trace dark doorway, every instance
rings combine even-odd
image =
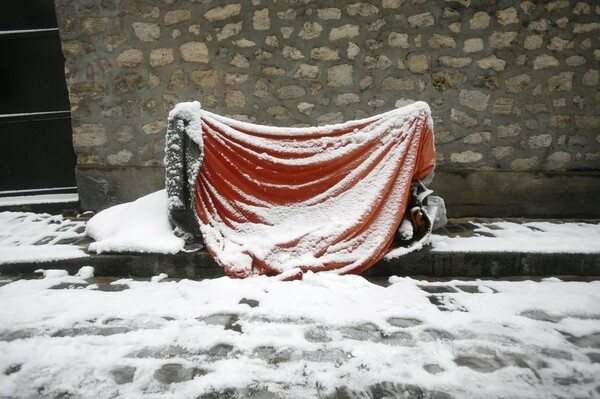
[[[76,158],[73,150],[70,109],[64,74],[64,59],[61,48],[53,0],[0,1],[0,196],[20,194],[33,194],[58,191],[76,192],[75,167]]]

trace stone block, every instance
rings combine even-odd
[[[317,10],[317,15],[319,19],[326,20],[339,20],[341,17],[341,9],[339,8],[320,8],[318,9]]]
[[[353,42],[351,42],[348,44],[347,51],[347,55],[348,59],[352,60],[358,55],[360,51],[360,47]]]
[[[94,35],[99,33],[105,31],[109,21],[107,17],[87,17],[82,19],[81,24],[81,30],[83,34]]]
[[[451,121],[460,125],[467,127],[473,127],[479,125],[479,123],[477,119],[473,117],[462,111],[458,110],[454,108],[451,108],[451,113],[450,117]]]
[[[142,62],[143,54],[141,50],[135,49],[128,49],[119,54],[116,58],[117,63],[120,67],[129,68],[137,66]]]
[[[248,59],[248,58],[241,54],[237,53],[236,54],[230,62],[229,64],[238,68],[243,69],[247,69],[250,67],[250,63]]]
[[[108,164],[113,165],[120,165],[127,164],[131,159],[133,154],[129,151],[124,149],[122,150],[121,150],[115,154],[111,154],[107,156],[107,160]]]
[[[243,92],[239,90],[227,90],[225,93],[225,103],[228,108],[241,108],[246,106],[246,98]]]
[[[450,48],[456,48],[456,41],[451,36],[434,33],[430,38],[427,43],[429,48],[435,49]]]
[[[319,67],[315,65],[304,64],[300,64],[296,70],[293,76],[294,78],[309,79],[315,79],[318,77],[319,73]]]
[[[551,55],[547,54],[543,54],[535,57],[533,61],[533,68],[534,70],[538,70],[546,68],[555,67],[559,66],[560,64],[557,58]]]
[[[552,142],[553,139],[551,134],[542,134],[534,136],[530,136],[527,141],[529,149],[537,149],[546,148],[550,146],[551,146]]]
[[[495,47],[499,49],[508,48],[512,46],[516,40],[518,36],[518,32],[511,31],[507,32],[503,31],[496,31],[491,34],[489,38],[489,42]]]
[[[497,133],[499,138],[518,137],[521,133],[521,126],[517,123],[512,123],[514,124],[503,125],[499,125],[497,128]]]
[[[479,30],[488,28],[490,20],[491,19],[488,13],[483,11],[478,11],[473,14],[473,16],[470,20],[470,28],[473,30]]]
[[[600,129],[600,116],[584,115],[575,115],[575,127],[579,129]]]
[[[410,47],[410,44],[408,43],[409,35],[405,33],[391,32],[388,36],[388,43],[391,47],[408,48]]]
[[[536,156],[531,156],[533,157],[515,159],[515,160],[511,162],[510,166],[512,170],[519,171],[529,170],[533,170],[538,166],[539,162],[539,158]]]
[[[312,49],[310,53],[311,54],[311,58],[322,61],[334,61],[339,59],[339,51],[334,48],[326,46],[317,47]]]
[[[307,40],[311,40],[319,37],[323,30],[322,25],[316,22],[307,22],[303,24],[303,25],[298,35],[301,38]]]
[[[357,16],[368,17],[376,15],[379,13],[379,10],[374,4],[362,2],[364,3],[359,3],[349,4],[347,7],[347,12],[349,16],[353,17]]]
[[[543,43],[543,36],[538,34],[534,34],[536,35],[530,35],[525,38],[524,44],[524,48],[527,50],[535,50],[541,48]]]
[[[282,51],[282,55],[286,58],[296,60],[304,58],[304,56],[300,50],[294,47],[288,46],[284,46],[284,47]]]
[[[505,81],[506,93],[519,93],[525,89],[531,82],[531,76],[526,74],[520,74],[507,79]]]
[[[327,113],[322,115],[317,118],[317,121],[318,125],[326,125],[340,123],[344,121],[343,113],[339,112],[330,112],[332,113]]]
[[[359,95],[354,93],[344,93],[339,95],[335,97],[334,103],[339,106],[348,105],[352,104],[357,103],[360,101]]]
[[[167,128],[167,124],[166,120],[156,120],[149,123],[142,125],[142,129],[146,135],[165,134]]]
[[[327,75],[327,85],[331,87],[338,87],[352,85],[353,83],[353,69],[352,65],[348,64],[342,64],[344,65],[339,65],[328,68]]]
[[[241,10],[241,3],[236,3],[234,4],[228,4],[224,6],[220,6],[212,8],[205,13],[204,16],[207,20],[211,22],[225,20],[235,16],[239,15]]]
[[[150,65],[153,67],[157,67],[166,65],[170,64],[174,62],[174,56],[173,49],[169,48],[159,48],[151,51],[150,54]]]
[[[477,145],[475,144],[480,144],[485,142],[489,142],[491,139],[491,132],[486,131],[484,132],[478,132],[472,133],[464,137],[463,142],[463,143],[468,144]]]
[[[502,25],[508,25],[515,24],[519,23],[519,19],[517,10],[513,7],[503,9],[496,11],[496,18],[498,23]]]
[[[247,74],[235,73],[227,73],[225,76],[225,84],[228,85],[237,85],[242,84],[248,81],[249,79],[249,75]]]
[[[179,48],[181,52],[183,59],[188,62],[205,63],[209,63],[209,52],[207,47],[205,43],[201,42],[194,41],[182,44]]]
[[[143,42],[152,42],[160,38],[160,27],[157,23],[151,22],[135,22],[130,25],[133,29],[133,32],[138,39]]]
[[[201,87],[205,88],[209,88],[214,87],[218,85],[220,80],[220,76],[219,71],[215,69],[207,70],[202,70],[198,69],[191,72],[191,80],[196,84]]]
[[[411,91],[416,90],[416,84],[414,80],[409,78],[405,79],[400,78],[386,77],[383,81],[381,85],[382,90],[407,91]]]
[[[590,86],[598,86],[599,82],[599,72],[598,70],[590,69],[584,73],[582,80],[583,85]]]
[[[545,167],[550,170],[561,170],[565,169],[566,164],[568,164],[571,160],[571,154],[565,151],[558,151],[549,155],[545,163]]]
[[[135,72],[118,75],[112,80],[115,94],[122,94],[134,91],[139,89],[142,83],[142,77],[140,73]]]
[[[95,147],[105,145],[107,142],[107,137],[104,125],[100,124],[82,124],[82,125],[73,125],[73,145],[76,150],[80,148]]]
[[[463,51],[467,53],[471,53],[478,52],[484,49],[484,44],[482,39],[478,38],[473,38],[469,39],[466,39],[464,43],[463,50]]]
[[[550,41],[546,48],[549,50],[554,51],[562,51],[566,49],[570,49],[574,48],[574,42],[570,40],[563,39],[559,37],[553,37]]]
[[[465,76],[463,74],[456,72],[450,72],[444,71],[442,72],[435,72],[431,74],[432,83],[437,90],[441,92],[445,92],[456,87],[465,80]]]
[[[431,12],[422,13],[410,16],[407,19],[409,23],[412,28],[416,28],[434,26],[435,24],[435,19]]]
[[[221,30],[216,33],[216,37],[218,41],[222,41],[230,38],[237,35],[241,32],[242,28],[242,22],[238,22],[236,23],[229,23],[224,26]]]
[[[499,72],[504,70],[506,66],[506,61],[503,60],[494,55],[490,55],[481,59],[476,62],[478,66],[483,69],[492,69]]]
[[[556,115],[551,115],[549,119],[549,126],[553,128],[562,129],[566,128],[570,125],[571,116],[566,114],[554,114]]]
[[[296,85],[287,85],[281,87],[277,89],[277,97],[282,100],[292,99],[301,97],[305,96],[306,92],[304,88],[300,86]]]
[[[549,92],[564,91],[570,91],[572,88],[572,84],[574,73],[569,71],[565,71],[551,77],[550,77],[547,82]]]
[[[263,9],[255,11],[252,18],[253,24],[253,29],[261,31],[270,29],[271,24],[268,7]]]
[[[170,10],[166,12],[164,19],[164,24],[167,26],[177,24],[191,19],[191,11],[188,9],[180,9],[176,10]]]
[[[514,152],[514,148],[510,146],[497,146],[492,148],[492,155],[497,159],[502,159],[511,156]]]
[[[463,68],[470,65],[472,62],[472,57],[460,57],[442,56],[438,57],[438,63],[442,66],[456,68]]]
[[[383,70],[388,68],[392,65],[392,61],[385,55],[380,55],[375,57],[371,56],[365,56],[364,67],[367,69],[376,69]]]
[[[359,25],[350,24],[346,24],[339,27],[335,27],[331,29],[329,36],[329,40],[333,41],[342,39],[355,37],[360,34]]]
[[[492,108],[492,113],[495,115],[510,115],[512,112],[514,100],[512,97],[497,97],[494,101]]]
[[[407,60],[408,62],[408,67],[411,72],[416,73],[424,73],[429,70],[429,59],[426,54],[422,54],[410,53]]]
[[[486,111],[490,97],[490,95],[477,90],[470,90],[462,89],[459,94],[459,103],[462,105],[477,111]]]
[[[484,156],[480,153],[469,150],[464,152],[458,153],[452,153],[450,157],[452,163],[459,163],[463,164],[468,163],[474,163],[480,161],[483,157]]]

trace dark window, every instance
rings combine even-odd
[[[76,158],[73,150],[69,102],[64,73],[64,59],[61,48],[53,1],[49,0],[0,1],[0,191],[11,190],[71,187],[76,186],[74,169]]]

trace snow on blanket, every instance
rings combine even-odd
[[[375,285],[358,276],[306,273],[303,281],[283,282],[262,276],[244,280],[224,278],[200,281],[168,281],[162,276],[151,281],[115,280],[110,291],[94,284],[85,287],[89,269],[70,277],[64,271],[48,270],[43,279],[0,282],[0,396],[26,398],[86,397],[169,398],[260,397],[266,398],[415,397],[459,398],[532,398],[599,397],[600,376],[600,282],[564,282],[551,278],[541,282],[457,281],[431,283],[392,276],[387,287]]]
[[[418,102],[371,118],[334,125],[309,128],[277,128],[240,122],[202,110],[199,103],[180,103],[170,114],[171,119],[180,116],[192,121],[185,130],[196,142],[201,137],[204,156],[197,178],[195,196],[195,207],[200,220],[200,227],[207,249],[230,276],[245,277],[254,274],[279,274],[298,268],[304,271],[334,270],[338,273],[360,273],[385,256],[406,209],[412,180],[425,178],[434,169],[433,125],[428,104]]]

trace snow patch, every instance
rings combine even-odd
[[[114,206],[98,213],[87,222],[86,233],[96,241],[89,246],[89,250],[97,253],[110,252],[131,252],[175,254],[182,250],[184,245],[184,240],[176,236],[168,219],[167,206],[167,195],[164,189],[145,196],[135,201]]]

